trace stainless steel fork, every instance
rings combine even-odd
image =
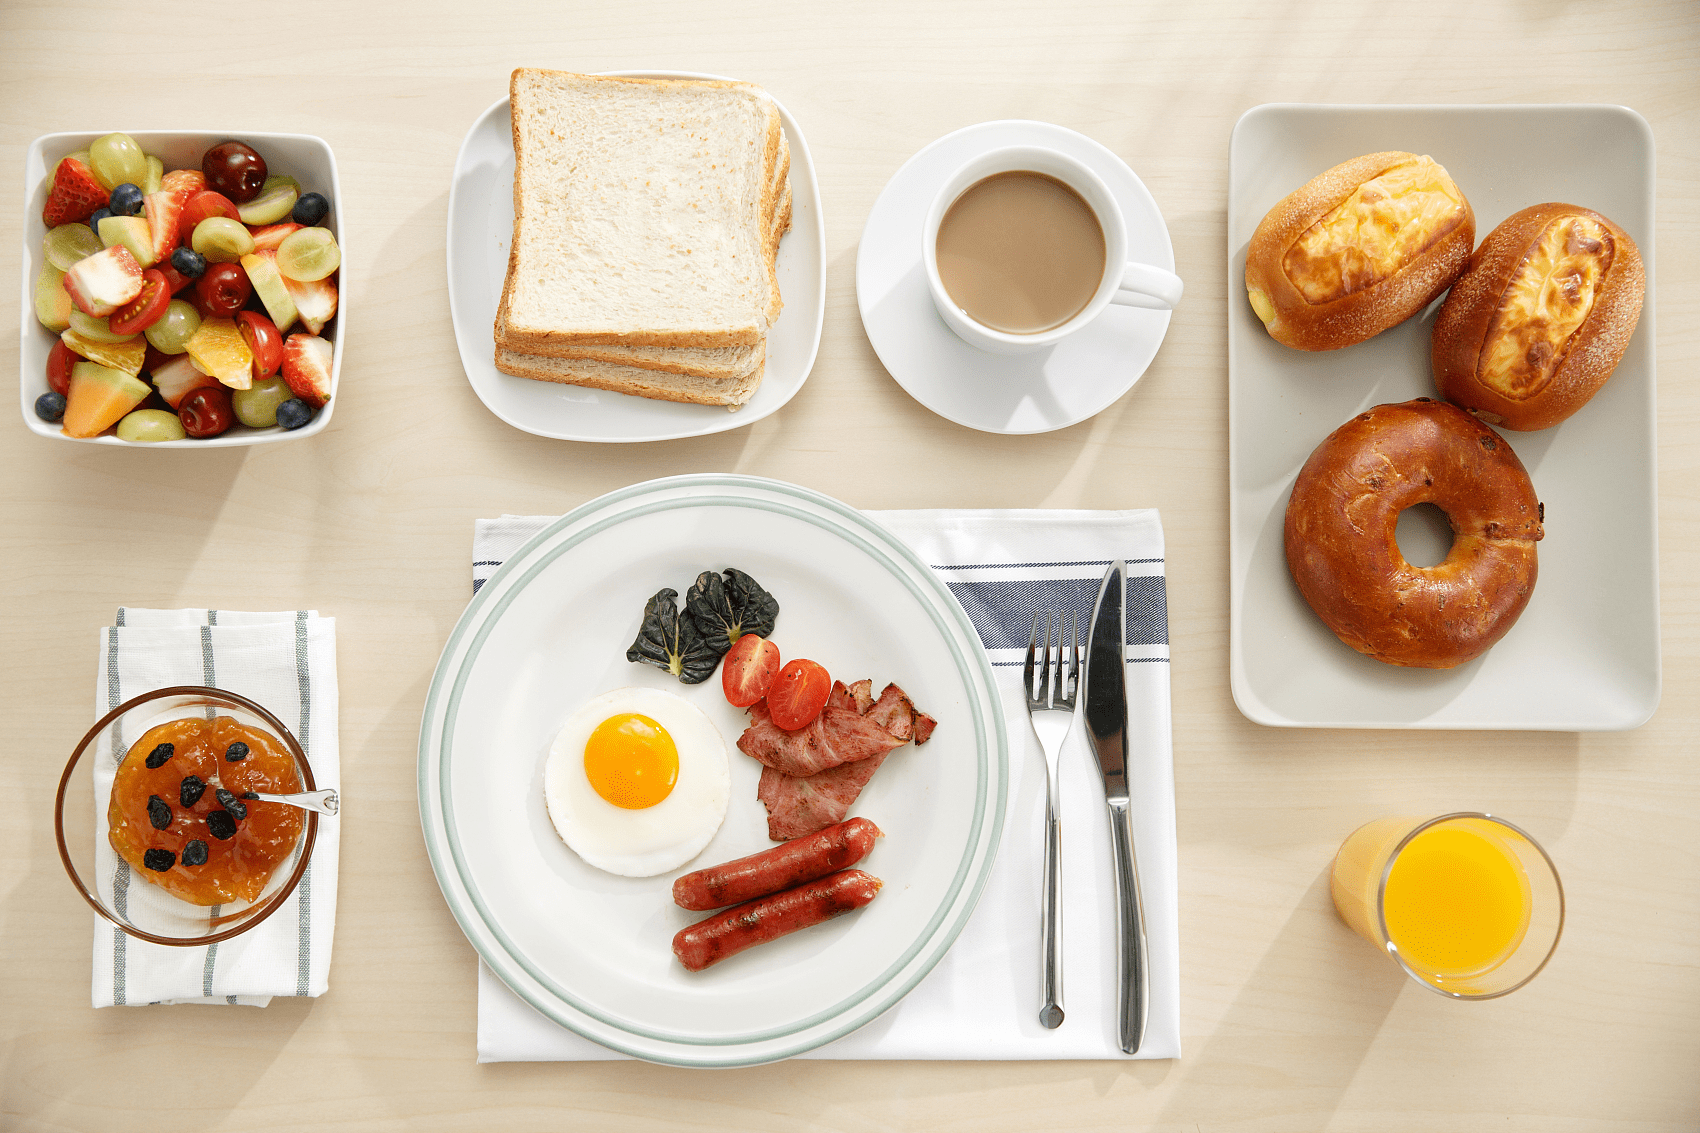
[[[1043,660],[1039,662],[1040,618],[1035,615],[1024,668],[1024,692],[1032,729],[1046,755],[1047,785],[1042,906],[1042,1004],[1038,1019],[1045,1028],[1055,1028],[1064,1020],[1061,964],[1060,851],[1060,823],[1058,814],[1060,754],[1072,726],[1080,669],[1080,641],[1077,617],[1069,615],[1066,641],[1062,615],[1044,614]]]

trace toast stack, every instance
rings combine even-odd
[[[733,82],[610,78],[522,67],[512,74],[510,97],[515,158],[514,229],[505,283],[494,326],[495,364],[505,374],[673,401],[738,407],[754,394],[764,373],[767,332],[782,307],[775,265],[779,244],[791,221],[790,155],[777,108],[758,86]]]

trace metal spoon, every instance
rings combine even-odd
[[[244,799],[279,803],[332,816],[337,815],[339,808],[339,800],[335,788],[292,794],[275,794],[255,792],[243,792],[239,797]]]

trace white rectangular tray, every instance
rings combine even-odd
[[[1652,716],[1660,696],[1656,519],[1654,145],[1650,127],[1635,111],[1615,106],[1333,106],[1265,104],[1242,115],[1231,139],[1228,219],[1228,284],[1232,690],[1241,712],[1259,724],[1294,727],[1617,730],[1635,728]],[[1267,335],[1244,296],[1246,244],[1269,208],[1312,177],[1352,157],[1384,149],[1429,154],[1449,171],[1475,210],[1478,242],[1508,215],[1532,204],[1554,201],[1583,205],[1612,218],[1636,241],[1646,265],[1647,291],[1639,325],[1620,366],[1601,392],[1574,417],[1548,431],[1504,434],[1528,470],[1546,511],[1537,585],[1523,616],[1499,644],[1475,661],[1451,670],[1402,669],[1371,660],[1339,642],[1307,606],[1287,572],[1283,547],[1284,508],[1298,470],[1316,444],[1355,413],[1378,404],[1434,395],[1428,346],[1435,308],[1361,345],[1313,354],[1280,346]]]

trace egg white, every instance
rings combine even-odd
[[[587,863],[606,872],[629,877],[646,877],[668,872],[697,856],[710,843],[726,816],[730,791],[730,771],[726,745],[714,725],[702,711],[678,696],[661,690],[631,687],[605,693],[580,706],[562,726],[552,745],[545,769],[545,799],[549,815],[562,840]],[[636,810],[615,806],[598,794],[584,773],[584,747],[594,729],[609,717],[629,712],[653,718],[674,739],[679,759],[678,778],[670,795],[652,807]]]

